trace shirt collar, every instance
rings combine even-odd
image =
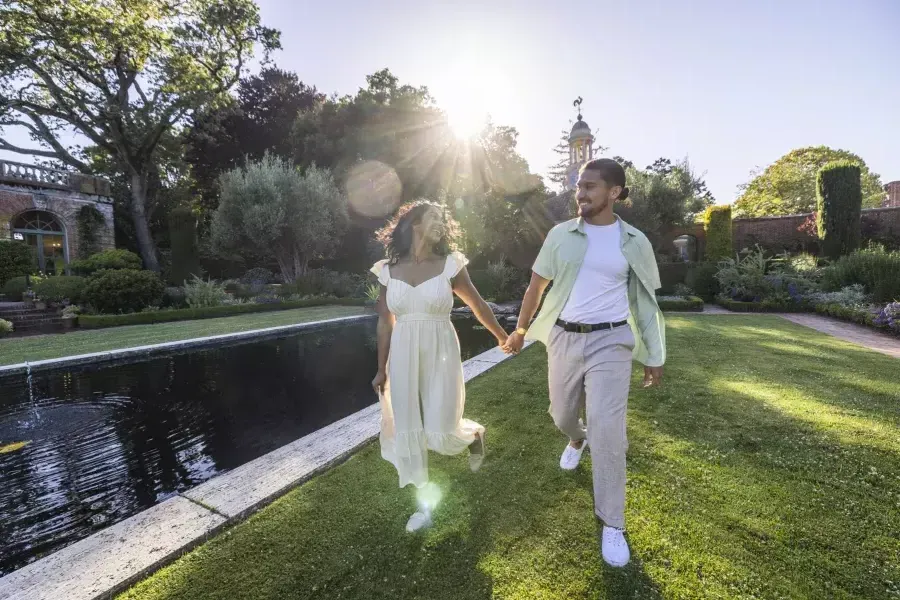
[[[584,225],[586,223],[582,217],[578,217],[570,222],[568,229],[571,232],[577,232],[585,235]],[[627,223],[620,217],[616,214],[616,218],[622,232],[632,237],[636,237],[636,232],[635,228]]]

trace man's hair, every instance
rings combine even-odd
[[[619,186],[623,188],[617,200],[625,200],[628,196],[629,190],[626,186],[626,174],[624,169],[619,163],[614,160],[606,158],[598,158],[590,161],[581,167],[581,172],[588,171],[588,170],[598,172],[601,179],[611,186]]]

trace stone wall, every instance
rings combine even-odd
[[[113,208],[111,201],[107,197],[66,190],[46,189],[32,189],[23,186],[0,184],[0,239],[11,239],[10,221],[17,215],[28,210],[39,210],[51,213],[58,217],[65,226],[70,261],[80,258],[77,222],[76,218],[79,210],[85,205],[92,205],[103,214],[105,222],[98,231],[98,239],[101,249],[115,248]]]

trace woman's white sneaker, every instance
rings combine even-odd
[[[432,520],[430,512],[424,512],[420,510],[414,513],[410,518],[406,526],[406,532],[412,533],[428,527],[432,524]]]
[[[578,467],[583,453],[588,444],[587,440],[583,440],[580,448],[575,448],[570,444],[567,445],[560,459],[560,465],[561,469],[569,471],[574,470]]]
[[[611,566],[616,567],[624,567],[630,562],[630,550],[627,542],[624,536],[624,531],[620,529],[604,526],[602,532],[601,553],[605,562]]]

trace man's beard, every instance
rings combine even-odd
[[[607,199],[602,205],[598,206],[591,204],[584,206],[580,203],[578,203],[578,216],[588,219],[604,211],[609,206],[609,200]]]

